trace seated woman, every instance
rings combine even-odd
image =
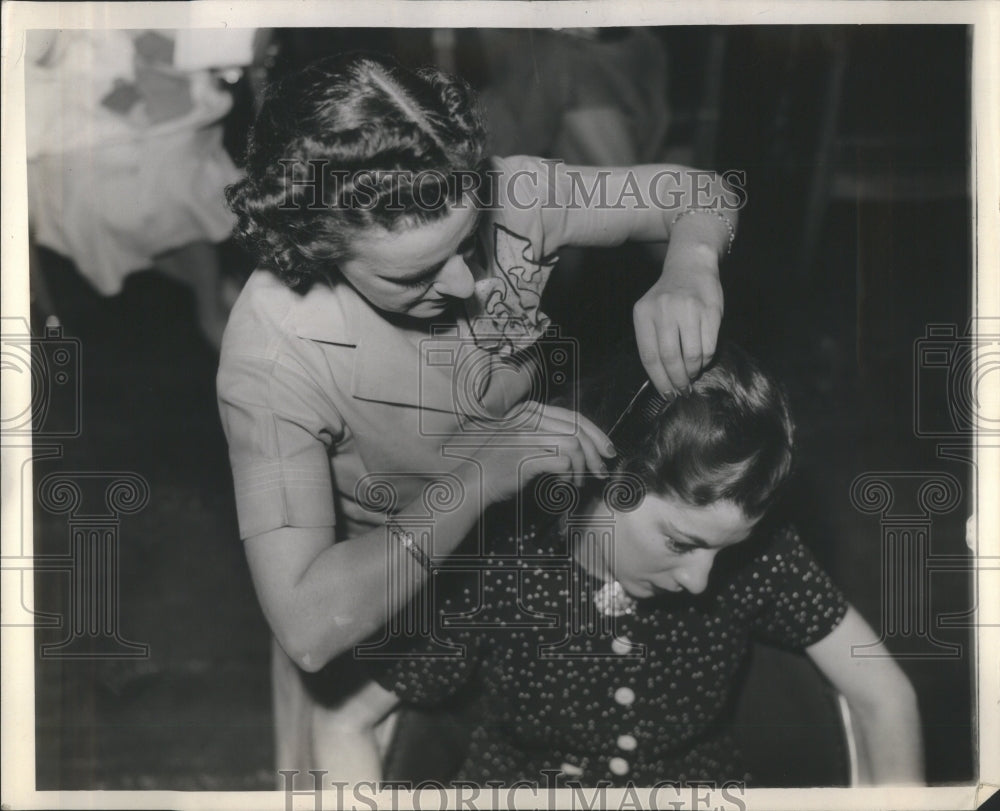
[[[849,703],[857,725],[861,777],[866,783],[921,782],[923,766],[917,703],[908,680],[885,650],[882,657],[852,658],[851,645],[878,645],[877,636],[815,562],[793,529],[762,520],[791,468],[793,437],[787,402],[779,387],[741,350],[725,345],[689,394],[667,401],[647,387],[632,401],[611,432],[620,454],[616,474],[578,506],[549,497],[549,520],[521,528],[511,549],[496,549],[472,577],[439,594],[432,636],[404,649],[405,655],[381,664],[377,679],[407,702],[425,704],[446,701],[468,682],[477,682],[482,713],[459,778],[476,782],[525,780],[548,786],[551,773],[584,785],[749,779],[726,729],[727,712],[755,637],[805,652]],[[462,580],[458,571],[438,570],[437,580]]]

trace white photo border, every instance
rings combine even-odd
[[[31,29],[229,27],[557,27],[627,25],[935,24],[962,24],[972,26],[974,245],[973,314],[979,318],[1000,318],[998,202],[1000,198],[1000,2],[891,2],[718,0],[714,2],[590,2],[491,2],[443,0],[415,2],[404,0],[320,2],[200,0],[196,2],[47,3],[11,2],[3,3],[2,120],[2,283],[0,299],[3,318],[26,318],[29,310],[23,63],[24,34]],[[2,627],[2,808],[20,809],[98,807],[111,808],[249,809],[286,808],[283,792],[64,792],[35,790],[34,641],[33,627]],[[979,590],[976,691],[979,779],[971,785],[923,788],[751,789],[744,795],[748,808],[792,809],[867,808],[924,809],[979,807],[1000,785],[1000,611],[995,572],[977,572]],[[2,556],[30,556],[32,532],[30,494],[30,441],[3,441],[3,475]],[[1000,447],[977,443],[976,537],[979,557],[1000,557]],[[564,790],[539,796],[527,789],[503,797],[515,807],[566,807],[571,798]],[[32,601],[32,577],[24,576],[20,589],[2,590],[2,614],[10,616]],[[2,390],[6,409],[29,403],[30,386],[5,372]],[[317,808],[313,796],[295,796],[293,808]],[[416,807],[406,792],[395,799],[399,809]],[[622,790],[608,790],[607,802],[626,802]],[[1000,391],[992,389],[987,407],[995,414]],[[323,808],[335,808],[336,797],[331,793],[322,795]],[[441,798],[434,795],[424,807],[441,807]],[[28,499],[20,489],[27,482]],[[671,798],[661,792],[660,803]]]

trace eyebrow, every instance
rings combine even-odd
[[[681,531],[672,525],[666,522],[662,522],[661,527],[666,534],[692,546],[704,549],[712,548],[707,542],[700,538],[693,536]]]
[[[705,541],[699,538],[693,536],[689,536],[679,532],[674,534],[676,534],[680,536],[679,540],[689,545],[697,548],[706,549],[713,548]]]
[[[436,275],[447,260],[443,260],[435,265],[421,270],[414,274],[409,276],[401,276],[393,278],[381,277],[387,281],[398,283],[409,284],[431,278]]]
[[[753,536],[753,527],[748,534],[737,540],[725,543],[721,546],[715,546],[698,537],[683,532],[664,522],[662,525],[666,533],[683,543],[699,549],[705,549],[722,550],[743,542]]]
[[[387,279],[391,281],[407,284],[413,283],[431,277],[437,273],[441,268],[451,257],[449,257],[434,265],[419,271],[409,276],[401,276],[394,279]],[[472,226],[463,236],[459,243],[459,246],[476,233],[479,227],[482,217],[482,210],[478,210],[476,215],[473,221]]]

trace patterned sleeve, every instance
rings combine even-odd
[[[429,610],[426,604],[421,608],[422,601],[431,595],[429,591],[416,600],[390,624],[388,643],[380,647],[378,658],[370,659],[367,664],[370,675],[385,688],[392,691],[404,702],[421,705],[436,705],[457,693],[473,677],[483,656],[483,639],[471,630],[454,628],[443,618],[476,610],[467,588],[470,578],[453,578],[446,584],[435,578],[430,621],[421,623],[412,613]]]
[[[492,158],[490,171],[493,175],[488,196],[491,210],[481,234],[484,266],[466,306],[477,344],[509,353],[517,346],[541,337],[551,323],[539,308],[550,275],[556,264],[556,254],[564,245],[599,240],[602,208],[598,206],[585,206],[575,203],[579,193],[576,183],[561,162],[526,156]]]
[[[473,335],[478,346],[508,355],[543,336],[552,324],[539,307],[559,249],[568,245],[619,245],[625,237],[621,230],[609,227],[608,207],[597,204],[595,195],[601,186],[600,169],[593,167],[566,167],[562,162],[527,156],[493,158],[490,172],[495,174],[488,197],[493,209],[481,234],[484,266],[466,306]]]
[[[604,167],[568,165],[558,160],[519,155],[494,159],[493,168],[498,173],[500,181],[496,196],[505,224],[510,230],[527,238],[536,262],[554,256],[563,247],[571,245],[618,245],[625,237],[608,226],[616,208],[601,204],[606,181],[601,176],[608,170]]]
[[[757,594],[753,624],[755,635],[774,644],[793,649],[803,649],[825,638],[842,621],[848,606],[845,597],[803,544],[796,530],[790,526],[776,531],[773,540],[755,562],[752,585]]]

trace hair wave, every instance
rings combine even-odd
[[[481,171],[487,134],[474,92],[464,81],[434,69],[409,70],[381,55],[354,54],[323,59],[269,87],[250,133],[245,159],[246,177],[226,190],[227,201],[237,216],[236,236],[256,255],[260,266],[275,272],[287,285],[300,290],[335,271],[337,262],[349,256],[351,237],[373,226],[391,230],[402,225],[429,222],[443,217],[459,192],[448,181],[456,172]]]

